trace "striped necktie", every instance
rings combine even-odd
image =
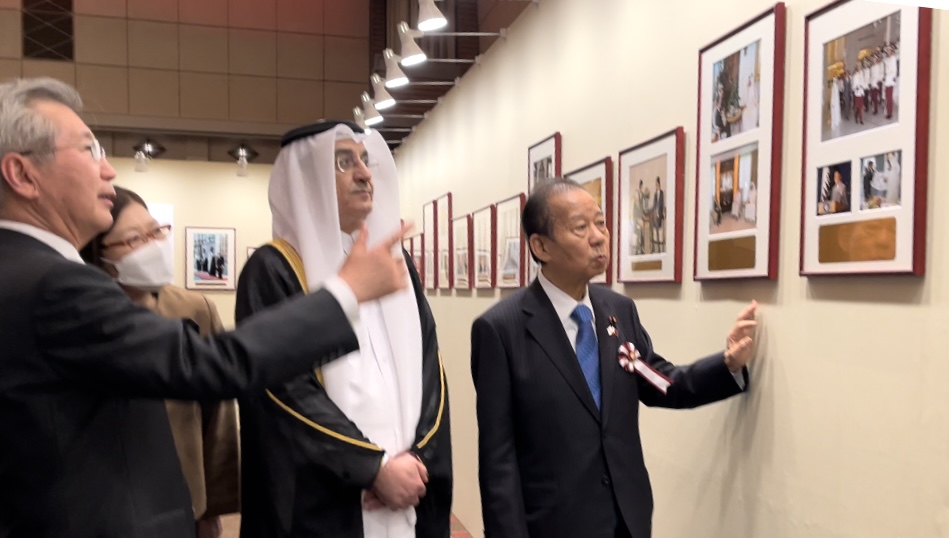
[[[591,310],[583,304],[577,306],[571,314],[571,318],[578,323],[578,332],[576,342],[576,352],[580,366],[598,409],[601,407],[601,384],[598,347],[597,341],[592,322],[593,318]]]

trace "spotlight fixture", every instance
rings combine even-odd
[[[369,126],[375,125],[382,122],[383,118],[376,109],[368,93],[369,92],[363,92],[361,96],[362,106],[364,113],[364,117],[366,125]]]
[[[395,52],[388,48],[383,51],[383,55],[386,67],[385,87],[390,88],[394,88],[406,85],[410,81],[399,66],[400,57],[394,53]]]
[[[374,101],[374,105],[377,110],[382,110],[395,106],[396,100],[385,90],[385,81],[377,74],[373,73],[370,78],[371,84],[373,89]]]
[[[145,152],[140,150],[135,152],[134,159],[136,164],[134,168],[136,172],[146,172],[148,169],[149,159]]]
[[[353,107],[353,114],[355,123],[367,133],[371,132],[371,128],[366,124],[365,115],[361,107]]]
[[[427,57],[425,53],[418,45],[415,40],[416,37],[421,37],[424,32],[410,29],[408,22],[403,21],[398,24],[398,29],[401,45],[401,64],[404,66],[412,66],[426,61]]]
[[[166,148],[160,144],[149,139],[146,139],[145,141],[133,147],[136,152],[142,152],[148,159],[156,158],[165,152]]]
[[[434,4],[434,0],[419,0],[419,4],[418,29],[422,31],[430,31],[439,29],[447,25],[447,20]]]
[[[249,172],[249,162],[253,161],[260,154],[255,150],[242,142],[239,146],[228,151],[228,155],[235,159],[238,165],[237,176],[246,177]]]

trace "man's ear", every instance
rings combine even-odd
[[[545,237],[535,233],[528,238],[529,247],[536,258],[545,263],[549,261],[551,255],[548,249],[547,240]]]
[[[32,200],[39,196],[39,188],[35,178],[35,167],[27,158],[20,154],[11,152],[4,155],[0,161],[0,175],[2,175],[2,180],[7,188],[18,196]]]

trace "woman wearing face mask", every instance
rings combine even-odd
[[[202,295],[170,285],[173,274],[171,242],[166,239],[172,227],[160,225],[149,213],[145,202],[134,192],[115,186],[116,196],[112,210],[113,227],[96,237],[81,253],[86,261],[99,267],[114,278],[133,301],[166,317],[192,320],[204,334],[223,331],[222,324],[215,307]],[[196,520],[196,538],[219,538],[222,533],[220,515],[239,512],[239,447],[236,405],[234,401],[207,403],[167,401],[166,408],[182,469],[191,494]]]

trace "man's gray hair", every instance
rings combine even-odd
[[[31,151],[38,162],[43,162],[51,158],[55,150],[55,143],[58,133],[52,122],[33,108],[34,102],[42,100],[58,102],[70,108],[78,114],[82,107],[82,101],[78,92],[68,84],[52,78],[41,77],[39,78],[17,79],[11,82],[0,84],[0,157],[12,152]]]

